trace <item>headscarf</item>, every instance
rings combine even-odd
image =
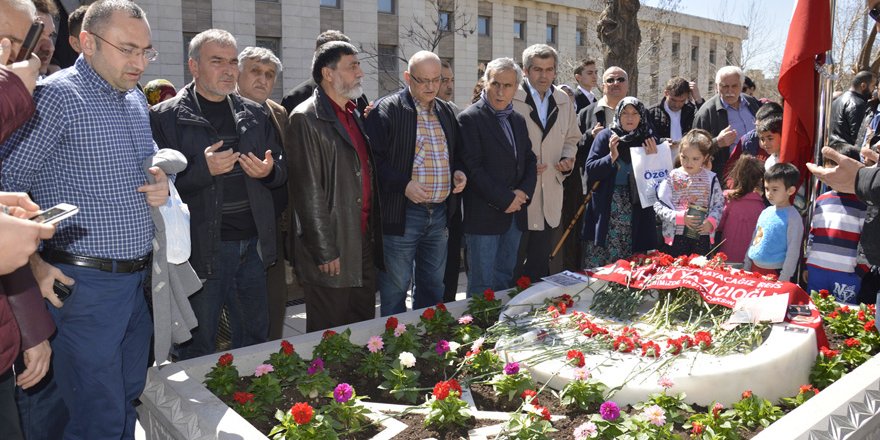
[[[614,118],[610,130],[620,138],[618,149],[620,159],[628,163],[632,161],[629,148],[634,147],[642,146],[647,138],[653,136],[653,131],[650,126],[647,111],[644,104],[634,97],[628,96],[621,99],[616,108]],[[633,130],[628,132],[623,129],[620,121],[620,117],[624,108],[629,105],[633,106],[638,112],[640,117],[639,125]]]
[[[170,81],[163,79],[157,79],[149,82],[144,87],[143,91],[147,99],[149,105],[155,105],[168,99],[172,98],[176,95],[176,91],[173,85]]]

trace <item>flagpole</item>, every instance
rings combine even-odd
[[[833,93],[834,68],[833,49],[834,27],[836,8],[836,0],[830,0],[830,27],[832,46],[826,51],[824,64],[820,65],[816,62],[816,70],[818,74],[818,83],[819,89],[816,116],[813,163],[819,166],[823,166],[821,149],[828,143],[829,130],[828,123],[830,116]],[[820,182],[815,175],[811,175],[808,198],[810,208],[807,213],[806,225],[808,229],[811,224],[818,196]],[[805,254],[808,238],[802,242]],[[797,279],[801,280],[802,271],[798,271]]]

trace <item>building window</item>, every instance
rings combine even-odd
[[[715,84],[714,79],[710,79],[709,81],[708,79],[708,85],[707,89],[710,94],[713,94],[715,91]]]
[[[547,25],[546,32],[546,42],[549,44],[555,44],[557,39],[557,27],[554,25]]]
[[[715,64],[716,62],[716,50],[712,49],[710,49],[709,54],[709,60],[710,64]]]
[[[400,87],[398,68],[397,46],[389,45],[379,45],[378,50],[379,90],[381,96],[397,91]]]
[[[525,40],[526,24],[524,21],[517,21],[515,20],[513,24],[513,33],[514,39]]]
[[[585,45],[585,36],[586,32],[582,30],[577,30],[575,36],[576,42],[576,46],[580,47]]]
[[[675,63],[680,56],[680,34],[675,31],[672,35],[672,40],[671,55],[673,59]]]
[[[491,18],[487,16],[478,16],[478,35],[483,36],[490,36],[490,22]]]
[[[378,0],[378,12],[382,13],[393,14],[395,13],[395,0]]]
[[[691,61],[693,62],[697,62],[699,58],[699,47],[694,45],[691,49]]]
[[[280,47],[280,39],[275,37],[256,37],[255,42],[255,46],[265,48],[271,50],[279,59],[281,58]]]
[[[338,8],[336,9],[341,8],[341,0],[320,0],[320,7]]]
[[[438,29],[441,31],[450,31],[453,25],[451,13],[446,11],[440,11],[438,21]]]

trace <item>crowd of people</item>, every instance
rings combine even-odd
[[[489,62],[466,109],[453,104],[454,77],[450,65],[430,51],[418,51],[409,60],[400,91],[371,100],[363,94],[360,52],[342,32],[326,31],[317,36],[310,77],[276,102],[269,98],[283,66],[271,49],[239,46],[233,34],[216,28],[200,32],[189,43],[187,67],[194,80],[178,90],[162,79],[140,86],[142,75],[157,56],[146,14],[130,0],[100,0],[69,15],[70,46],[82,54],[69,66],[53,65],[54,6],[45,0],[0,0],[0,222],[0,437],[7,439],[133,438],[136,405],[150,364],[214,353],[222,309],[227,309],[233,349],[281,337],[285,308],[285,260],[294,266],[305,295],[308,332],[374,318],[377,290],[382,316],[404,312],[410,291],[414,309],[454,300],[464,249],[468,296],[509,288],[521,275],[536,280],[553,273],[605,265],[654,248],[675,255],[726,253],[729,262],[816,290],[828,289],[842,302],[871,301],[876,294],[880,244],[862,238],[874,227],[880,186],[875,167],[880,136],[875,74],[856,74],[848,91],[833,101],[830,145],[823,150],[824,163],[807,166],[828,185],[816,199],[814,212],[803,197],[807,185],[797,167],[780,161],[783,109],[778,103],[755,100],[754,86],[737,66],[717,70],[715,95],[705,100],[694,82],[678,77],[668,79],[660,102],[650,107],[629,94],[629,76],[622,68],[583,60],[569,79],[559,75],[559,54],[551,45],[533,44],[516,60],[504,56]],[[635,155],[669,154],[675,164],[651,191],[654,202],[643,204]],[[53,226],[29,220],[41,210],[61,203],[76,205],[80,213]],[[34,54],[14,63],[33,21],[48,24]],[[188,207],[190,231],[174,229],[167,214]]]

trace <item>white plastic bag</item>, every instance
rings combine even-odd
[[[672,158],[669,144],[665,142],[657,145],[657,154],[647,154],[644,147],[635,147],[630,149],[632,158],[633,171],[640,198],[641,206],[643,208],[651,207],[657,200],[657,186],[668,177],[669,173],[673,168]]]
[[[170,180],[168,181],[170,193],[169,197],[165,205],[158,207],[165,225],[165,229],[167,257],[168,262],[174,264],[182,264],[189,260],[191,249],[190,224],[190,213],[187,205],[183,203],[174,184]]]

